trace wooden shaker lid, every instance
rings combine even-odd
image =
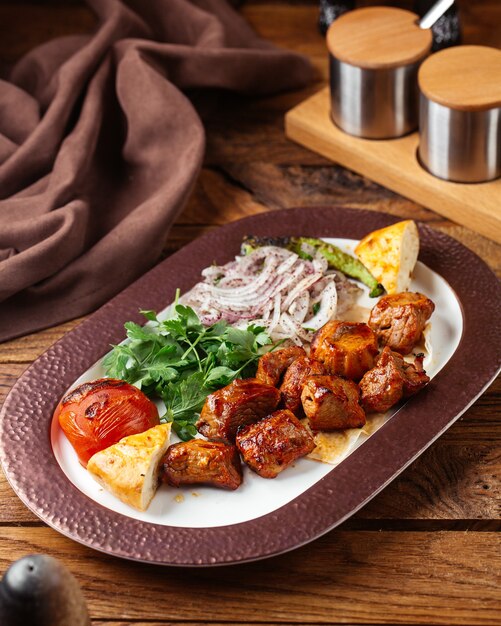
[[[345,13],[330,25],[327,35],[327,46],[330,53],[339,60],[353,66],[365,69],[381,69],[408,65],[423,59],[430,52],[432,44],[432,30],[422,30],[417,24],[419,17],[410,11],[388,7],[368,7]]]
[[[430,57],[421,65],[418,76],[418,80],[421,91],[428,99],[452,109],[466,111],[479,111],[501,107],[501,50],[484,46],[466,45],[446,49],[436,53]]]

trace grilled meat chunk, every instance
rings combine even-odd
[[[378,353],[377,336],[366,324],[362,323],[339,321],[331,321],[322,327],[315,335],[311,344],[310,357],[322,362],[329,374],[342,376],[346,378],[358,381],[366,371],[372,368],[374,364],[374,358]]]
[[[265,478],[274,478],[296,460],[312,451],[315,446],[312,436],[290,410],[279,410],[258,422],[239,429],[236,439],[236,444],[241,453],[246,464],[259,475]]]
[[[401,400],[415,394],[427,384],[430,380],[422,366],[423,356],[418,356],[413,363],[407,363],[400,354],[392,351],[389,347],[385,347],[378,358],[376,366],[365,374],[359,384],[361,395],[361,402],[364,409],[368,412],[385,412],[392,406]]]
[[[365,413],[359,403],[359,390],[357,385],[352,381],[336,376],[316,376],[307,379],[303,387],[301,398],[303,408],[309,422],[311,429],[315,431],[320,430],[330,431],[351,428],[361,428],[366,422]]]
[[[298,358],[302,356],[306,356],[304,349],[298,346],[293,346],[273,351],[265,354],[259,358],[256,378],[263,383],[278,387],[282,376],[286,369]]]
[[[425,296],[419,293],[404,292],[382,297],[372,309],[369,319],[368,324],[376,333],[382,345],[387,346],[403,355],[409,354],[421,338],[423,330],[435,307],[433,302]]]
[[[280,390],[282,397],[282,401],[285,408],[296,414],[303,416],[301,402],[301,394],[304,382],[309,376],[321,375],[326,373],[324,366],[319,362],[306,356],[303,356],[296,359],[286,370]]]
[[[214,392],[207,396],[206,400],[197,423],[197,428],[200,433],[209,439],[230,443],[234,442],[237,430],[240,426],[252,423],[272,412],[278,405],[280,398],[280,392],[274,387],[263,383],[254,378],[237,379],[225,387]]]
[[[199,439],[192,440],[171,445],[168,449],[162,461],[162,480],[176,487],[187,484],[205,484],[230,490],[236,490],[242,482],[242,470],[240,458],[237,448],[233,445],[229,445],[219,442],[210,442]]]

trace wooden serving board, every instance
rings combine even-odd
[[[398,139],[386,140],[371,140],[354,137],[343,132],[331,121],[329,88],[325,88],[289,111],[285,117],[285,131],[288,138],[418,203],[501,244],[501,178],[487,183],[463,184],[444,181],[429,174],[418,162],[417,151],[419,140],[417,132]]]

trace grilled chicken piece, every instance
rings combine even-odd
[[[377,337],[373,331],[364,323],[337,321],[331,321],[322,327],[315,335],[311,344],[310,357],[322,362],[329,374],[342,376],[346,378],[358,381],[366,371],[372,368],[374,364],[374,358],[378,353]]]
[[[254,378],[237,379],[228,385],[208,395],[197,423],[197,428],[200,433],[209,439],[233,444],[238,427],[256,422],[256,421],[272,412],[278,405],[280,398],[280,392],[274,387],[263,383]]]
[[[173,486],[192,484],[206,484],[230,490],[238,489],[242,481],[242,471],[239,453],[236,447],[219,442],[210,442],[199,439],[192,440],[171,445],[168,449],[162,461],[162,480]]]
[[[280,390],[282,397],[282,401],[285,408],[296,414],[303,416],[301,402],[301,394],[304,382],[309,376],[322,375],[326,373],[324,366],[319,362],[306,356],[296,358],[286,371]]]
[[[320,430],[330,431],[351,428],[361,428],[366,422],[365,413],[359,403],[359,390],[357,385],[352,381],[336,376],[315,376],[307,379],[303,387],[301,398],[303,408],[309,422],[310,428],[315,431]]]
[[[290,410],[279,410],[256,423],[239,429],[236,439],[236,444],[246,464],[255,472],[263,478],[274,478],[297,459],[311,452],[315,446],[312,436]]]
[[[298,358],[306,355],[305,350],[297,345],[269,352],[260,357],[256,374],[256,378],[263,383],[278,387],[282,376],[286,369]]]
[[[427,297],[419,293],[404,292],[382,297],[372,309],[369,319],[368,324],[376,333],[382,345],[387,346],[403,355],[409,354],[421,338],[424,327],[434,310],[434,303]]]
[[[362,405],[367,412],[385,412],[392,406],[401,400],[415,394],[427,384],[430,380],[422,366],[423,355],[418,356],[413,363],[407,363],[400,354],[392,351],[389,347],[385,347],[377,360],[376,367],[366,373],[360,382],[361,400]]]

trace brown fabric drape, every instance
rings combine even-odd
[[[311,68],[305,57],[279,49],[257,37],[240,16],[223,0],[141,0],[141,15],[117,0],[88,0],[89,5],[97,15],[100,23],[93,35],[58,38],[35,49],[18,62],[7,79],[0,82],[0,342],[90,312],[148,269],[159,257],[170,226],[183,207],[199,171],[204,152],[204,130],[198,116],[183,90],[207,87],[229,89],[246,94],[263,95],[301,86],[311,78]]]

